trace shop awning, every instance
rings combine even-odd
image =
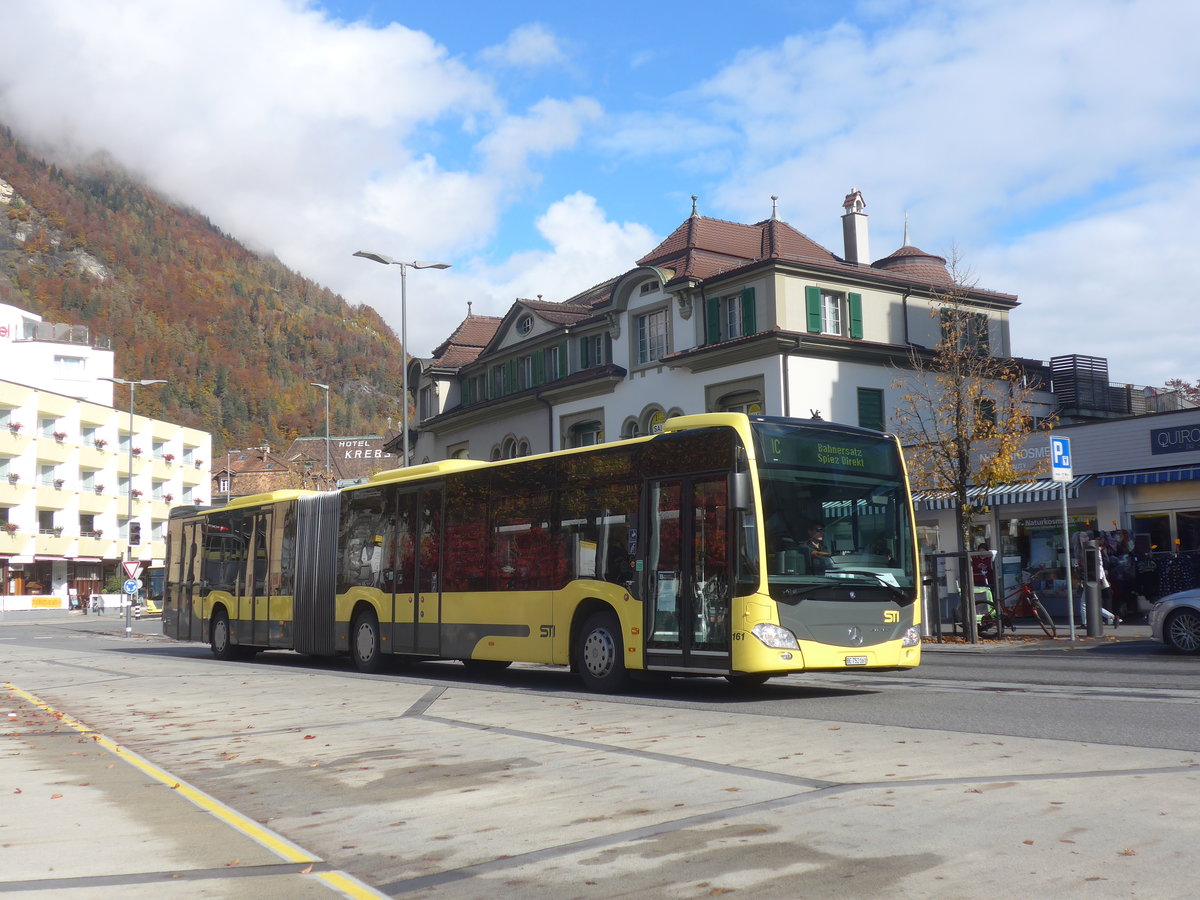
[[[922,492],[914,494],[914,501],[924,504],[924,508],[928,510],[940,510],[953,509],[956,503],[954,495],[950,493],[933,491],[929,492]],[[986,492],[986,488],[974,487],[967,490],[968,503],[981,504],[985,502],[981,497]]]
[[[1048,479],[1003,484],[992,487],[973,487],[967,491],[968,501],[974,505],[991,506],[1021,503],[1045,502],[1061,499],[1064,484]],[[924,503],[924,508],[930,510],[954,509],[956,499],[950,494],[939,492],[926,492],[913,495],[916,501]],[[1067,499],[1077,499],[1080,486],[1089,479],[1091,475],[1082,475],[1067,483]]]
[[[1195,465],[1165,469],[1157,469],[1110,473],[1101,474],[1097,476],[1098,484],[1102,486],[1129,485],[1147,484],[1182,481],[1200,479],[1200,465]]]
[[[1016,503],[1029,503],[1061,500],[1064,484],[1050,479],[1040,479],[1035,481],[1004,484],[989,489],[988,505],[1000,505]],[[1066,483],[1067,499],[1077,499],[1080,486],[1089,479],[1091,475],[1081,475]]]

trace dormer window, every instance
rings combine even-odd
[[[516,324],[516,327],[519,334],[524,335],[528,335],[531,331],[533,327],[533,319],[532,315],[526,314],[519,318]]]
[[[640,296],[645,296],[655,292],[658,286],[658,281],[650,280],[641,284],[639,290]]]

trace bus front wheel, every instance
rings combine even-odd
[[[357,614],[354,619],[351,630],[351,653],[358,670],[365,673],[375,673],[381,670],[383,661],[379,624],[373,612],[365,611]]]
[[[576,658],[580,677],[586,687],[590,690],[602,693],[617,693],[628,687],[629,675],[624,663],[624,644],[618,619],[610,610],[592,614],[585,622],[577,637]]]
[[[223,660],[232,660],[237,658],[235,647],[232,643],[230,625],[227,614],[222,610],[218,610],[214,615],[210,627],[210,645],[213,655],[217,658]]]

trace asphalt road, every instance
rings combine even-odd
[[[73,619],[55,622],[0,621],[0,655],[10,724],[0,758],[0,891],[55,897],[99,896],[704,897],[733,893],[746,897],[1193,897],[1199,868],[1195,852],[1200,834],[1200,660],[1173,656],[1135,635],[1116,643],[929,650],[923,668],[907,675],[814,675],[773,682],[755,694],[738,694],[722,682],[695,679],[646,684],[627,698],[590,697],[561,669],[522,665],[484,681],[452,663],[431,663],[367,677],[338,662],[315,662],[293,654],[264,654],[254,663],[219,663],[203,647],[163,640],[156,622],[139,622],[128,638],[122,622]]]

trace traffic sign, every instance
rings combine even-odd
[[[122,565],[127,578],[131,579],[135,579],[139,576],[142,566],[140,561],[133,560],[131,561],[123,561]]]
[[[1052,476],[1052,481],[1065,483],[1073,480],[1070,442],[1070,438],[1060,437],[1050,437]]]
[[[139,579],[130,577],[123,584],[123,592],[130,595],[138,593],[142,587],[142,583]]]

